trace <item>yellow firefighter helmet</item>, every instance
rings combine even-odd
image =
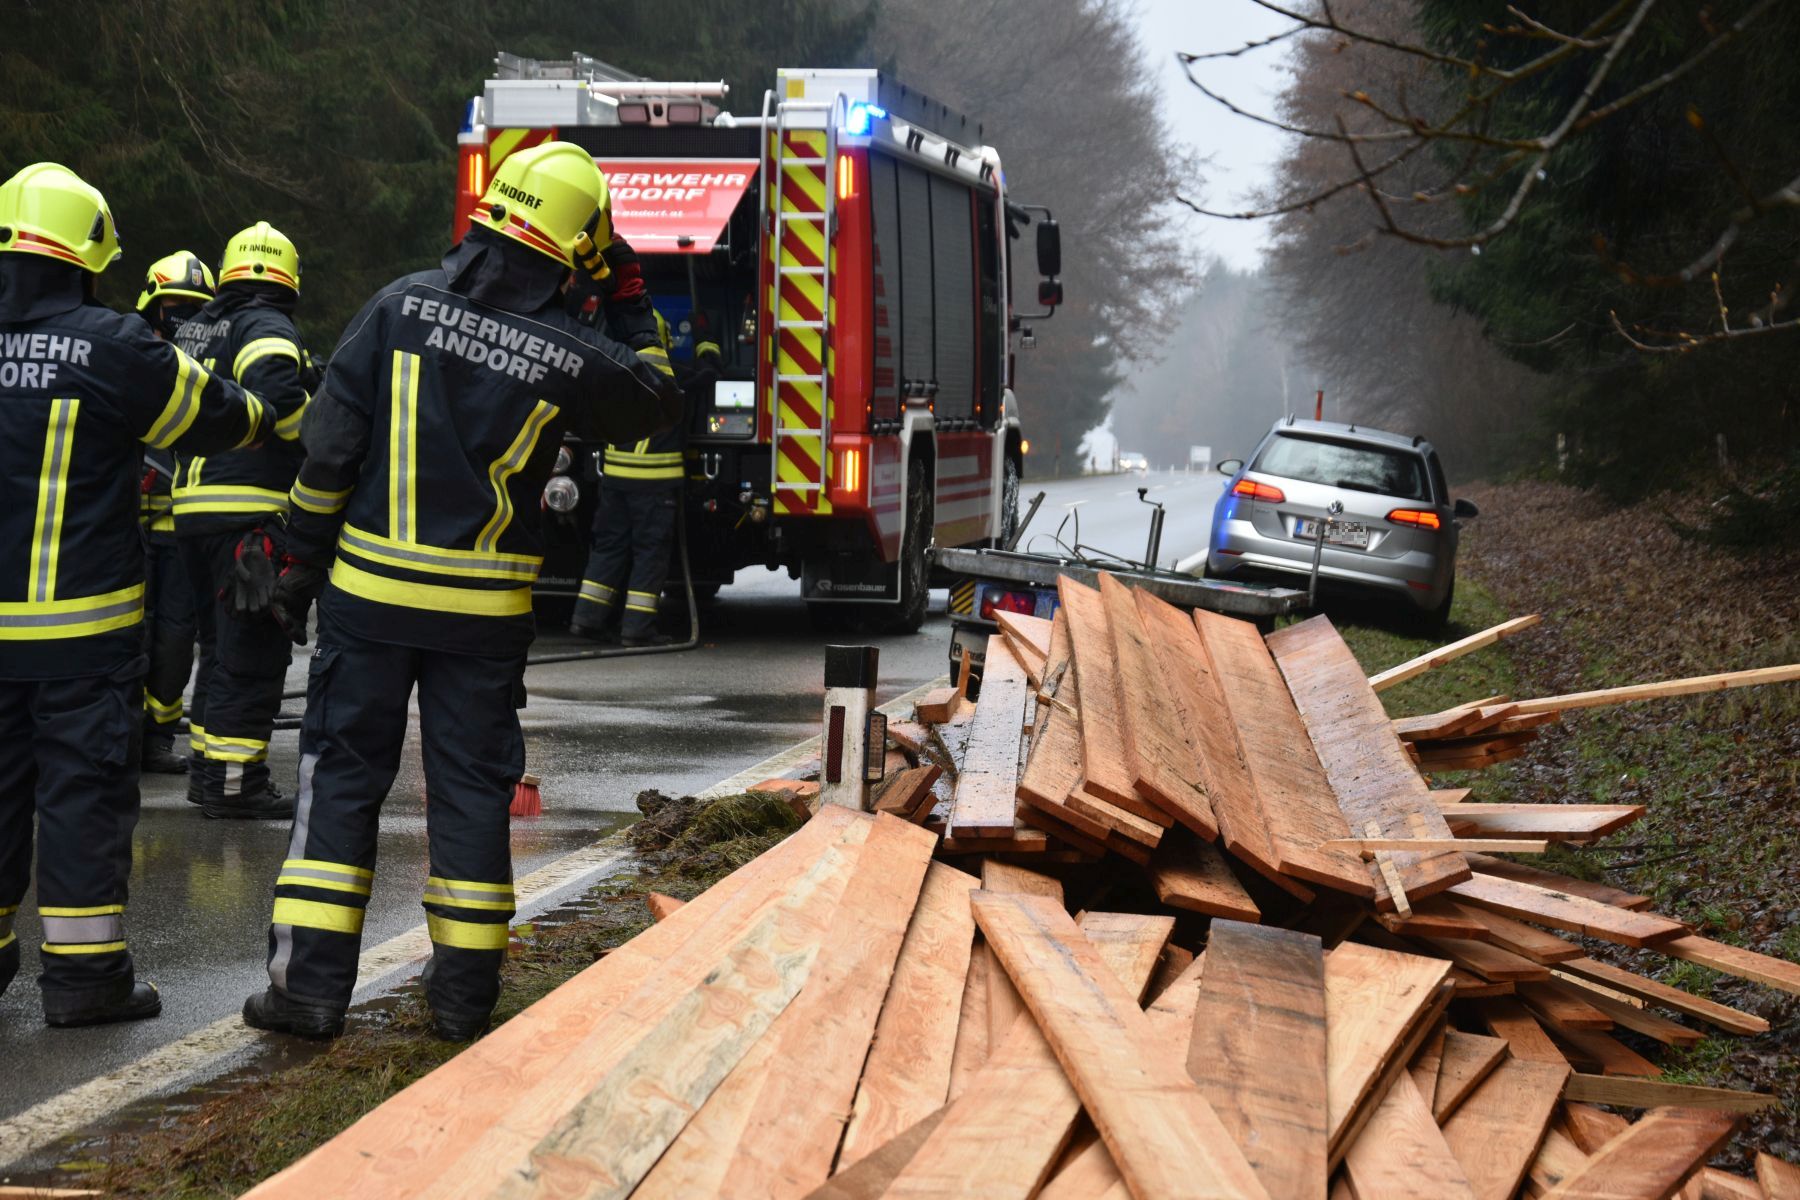
[[[300,263],[298,253],[292,241],[266,221],[260,221],[233,235],[228,241],[221,261],[218,281],[220,285],[235,282],[272,282],[284,285],[298,293],[300,289]]]
[[[69,263],[96,274],[101,273],[121,255],[116,226],[104,196],[68,168],[56,163],[42,162],[25,167],[0,186],[0,252],[34,253]]]
[[[178,251],[155,262],[148,270],[135,310],[142,314],[152,305],[163,299],[189,300],[202,304],[212,299],[216,290],[213,274],[198,256],[189,251]]]
[[[473,221],[528,246],[573,269],[580,263],[599,277],[607,272],[599,263],[597,250],[612,243],[609,194],[605,178],[588,152],[568,142],[552,141],[511,154],[500,164],[473,215]]]

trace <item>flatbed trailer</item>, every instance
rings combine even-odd
[[[1279,616],[1306,607],[1306,591],[1272,584],[1230,582],[1199,578],[1175,571],[1138,569],[1080,559],[987,548],[932,547],[933,567],[951,577],[949,613],[952,626],[949,659],[953,674],[966,647],[975,669],[981,665],[988,637],[999,631],[993,612],[1008,611],[1049,619],[1058,608],[1057,579],[1063,574],[1095,588],[1103,572],[1179,607],[1212,611],[1254,621],[1267,632]]]

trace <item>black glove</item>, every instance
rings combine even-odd
[[[279,576],[274,580],[268,613],[296,645],[307,645],[307,623],[310,609],[322,591],[327,577],[327,570],[284,557]]]
[[[229,584],[231,608],[240,616],[261,613],[268,609],[276,578],[276,552],[274,540],[263,528],[255,528],[246,533],[234,550],[234,566]]]

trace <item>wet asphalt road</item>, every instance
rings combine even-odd
[[[529,768],[543,777],[543,816],[513,822],[514,871],[520,876],[612,832],[635,817],[634,795],[649,787],[676,794],[698,791],[818,732],[823,646],[830,638],[811,630],[795,583],[784,575],[748,571],[702,614],[702,646],[693,652],[538,666],[527,673],[530,702],[523,714]],[[263,962],[272,883],[286,846],[287,824],[206,821],[186,802],[184,777],[144,776],[127,927],[141,976],[158,982],[166,1003],[160,1019],[123,1026],[61,1031],[42,1026],[33,979],[39,934],[29,893],[19,915],[18,934],[27,951],[21,975],[0,1001],[0,1120],[237,1011],[246,995],[266,985]],[[1145,477],[1101,477],[1043,485],[1049,495],[1027,533],[1026,544],[1045,551],[1067,513],[1080,513],[1082,543],[1124,558],[1143,555],[1149,511],[1134,495],[1140,485],[1169,506],[1160,558],[1165,564],[1203,549],[1219,477],[1152,474]],[[418,900],[426,873],[424,807],[415,718],[398,781],[385,806],[377,875],[365,925],[365,949],[406,931],[422,921]],[[881,648],[879,700],[898,695],[944,673],[949,635],[940,592],[923,631],[904,637],[854,636]],[[270,761],[282,788],[290,791],[296,770],[296,733],[276,733]],[[559,632],[539,638],[534,655],[591,646]],[[304,653],[290,671],[290,691],[304,687]],[[1062,538],[1074,541],[1072,518]],[[1025,499],[1040,489],[1028,480]]]

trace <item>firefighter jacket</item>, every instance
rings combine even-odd
[[[145,448],[140,486],[139,513],[141,525],[146,533],[156,540],[173,539],[174,531],[172,483],[177,469],[176,456],[170,451]]]
[[[604,478],[607,487],[623,490],[649,490],[679,486],[685,479],[686,426],[684,422],[632,442],[608,443],[603,454]],[[716,367],[707,359],[698,359],[691,365],[677,365],[675,372],[676,382],[686,396],[695,397],[709,394],[718,374]]]
[[[276,414],[275,435],[259,447],[203,457],[184,457],[172,492],[177,531],[182,537],[252,528],[273,512],[282,511],[302,457],[298,435],[309,393],[303,384],[311,366],[289,312],[293,298],[291,291],[273,283],[233,283],[220,288],[219,294],[176,332],[177,345],[209,370],[227,376],[268,404]]]
[[[8,254],[0,257],[0,679],[73,678],[115,671],[140,653],[145,584],[143,553],[137,518],[142,444],[157,450],[224,451],[263,438],[274,421],[264,404],[155,336],[143,321],[85,301],[82,275],[63,264]]]
[[[434,270],[403,277],[377,293],[352,322],[333,357],[305,424],[306,459],[292,490],[286,552],[298,561],[332,568],[321,608],[353,636],[429,649],[499,655],[523,650],[532,636],[531,589],[542,563],[541,498],[566,427],[597,441],[639,438],[681,419],[682,399],[666,366],[639,355],[565,314],[557,290],[568,273],[541,254],[476,229]]]

